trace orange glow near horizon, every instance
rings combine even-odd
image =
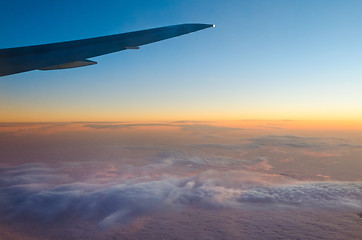
[[[284,114],[280,113],[268,114],[255,113],[237,114],[231,114],[227,112],[218,112],[213,114],[211,113],[199,111],[191,112],[164,112],[160,111],[136,112],[127,112],[123,113],[120,111],[113,112],[109,110],[85,111],[70,111],[63,109],[58,109],[51,111],[37,111],[22,109],[25,111],[3,111],[0,117],[0,122],[139,122],[162,121],[178,121],[182,120],[197,121],[235,121],[252,119],[250,120],[273,121],[288,120],[321,123],[320,126],[324,127],[326,123],[329,125],[334,124],[346,126],[353,125],[355,128],[362,124],[362,115],[343,114],[339,115],[325,114]]]
[[[120,122],[114,121],[95,121],[89,122],[85,121],[75,122],[40,122],[4,122],[0,123],[0,132],[13,132],[17,130],[29,131],[42,129],[41,133],[45,134],[50,133],[66,131],[83,131],[90,130],[85,126],[88,124],[103,124],[109,126],[116,126],[113,128],[98,129],[106,131],[123,128],[125,130],[132,128],[136,128],[141,131],[155,131],[159,132],[175,130],[176,127],[207,125],[219,127],[238,128],[248,130],[268,130],[279,129],[301,131],[307,130],[312,131],[316,131],[333,130],[337,131],[344,130],[350,131],[357,130],[357,131],[362,130],[362,121],[358,120],[268,120],[246,119],[244,120],[207,121],[190,120],[184,121],[124,121]]]

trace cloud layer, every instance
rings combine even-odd
[[[289,135],[268,135],[266,136],[249,139],[253,143],[260,147],[265,146],[271,146],[286,147],[306,149],[313,149],[318,150],[338,148],[359,148],[362,146],[347,143],[346,140],[337,138],[324,138],[308,137],[304,137]]]
[[[64,164],[59,166],[48,166],[40,164],[30,164],[0,169],[0,213],[2,222],[13,219],[30,219],[36,221],[50,221],[75,217],[97,221],[99,225],[104,227],[119,223],[127,223],[137,218],[153,212],[190,206],[200,208],[235,208],[239,209],[252,206],[259,208],[272,206],[282,208],[309,208],[362,212],[362,182],[297,182],[282,176],[242,170],[230,170],[226,171],[202,169],[198,171],[192,168],[187,171],[177,171],[180,163],[175,160],[166,159],[162,161],[142,166],[136,166],[111,164],[83,163]],[[187,163],[199,162],[199,159],[187,159]]]

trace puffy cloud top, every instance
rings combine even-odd
[[[252,206],[260,208],[271,204],[281,208],[321,208],[333,211],[339,210],[348,211],[362,211],[362,182],[298,182],[279,175],[267,174],[242,170],[206,170],[196,173],[168,174],[169,170],[177,166],[174,161],[165,161],[160,163],[152,163],[142,167],[108,164],[93,166],[89,163],[67,164],[56,167],[52,167],[39,164],[25,165],[0,169],[1,188],[0,209],[2,220],[18,218],[32,219],[40,221],[71,217],[79,217],[98,221],[100,226],[107,226],[117,223],[126,223],[153,211],[188,206],[203,208],[235,208],[240,209]],[[73,171],[82,168],[90,169],[87,174]]]

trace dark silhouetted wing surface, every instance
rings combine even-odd
[[[11,48],[5,49],[0,49],[0,76],[2,76],[39,69],[42,70],[47,70],[71,68],[92,65],[97,63],[87,59],[90,58],[128,49],[138,49],[139,46],[167,39],[215,26],[208,24],[182,24],[177,25],[151,29],[107,36],[79,40],[24,47]]]

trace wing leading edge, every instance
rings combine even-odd
[[[0,49],[0,76],[4,76],[24,72],[38,69],[43,70],[47,70],[71,68],[92,65],[97,63],[87,59],[90,58],[111,53],[128,49],[137,49],[143,45],[179,36],[204,29],[214,27],[214,25],[208,24],[181,24],[170,26],[150,29],[126,33],[86,39],[70,41],[48,44],[14,48]]]

